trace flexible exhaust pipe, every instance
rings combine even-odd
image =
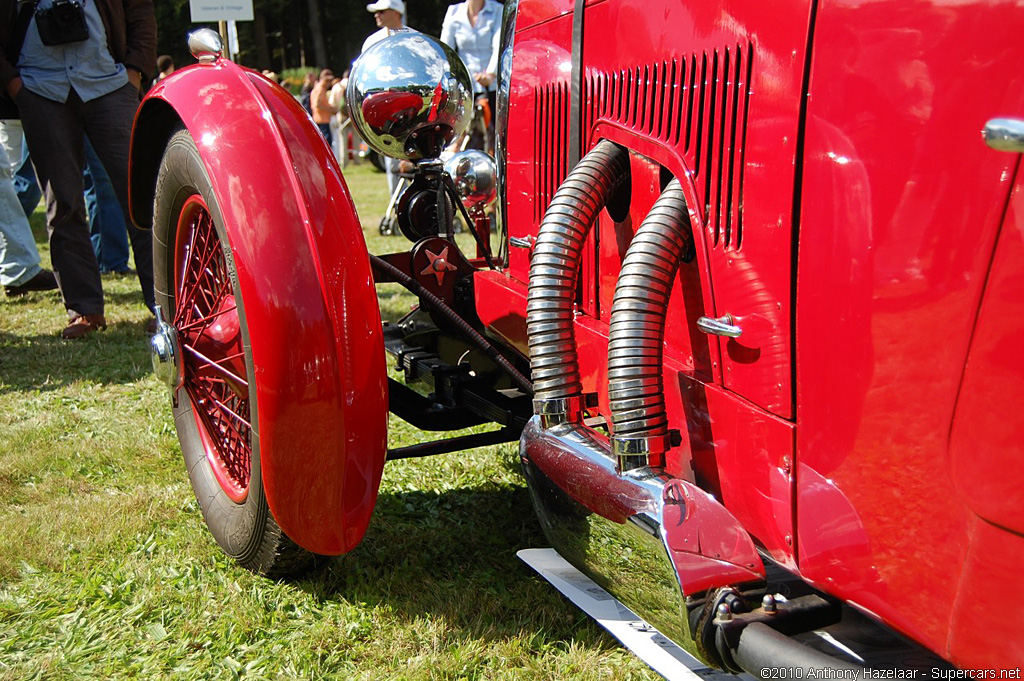
[[[684,195],[678,179],[672,179],[668,184],[641,225],[628,247],[616,286],[610,320],[608,363],[609,395],[613,435],[612,446],[621,470],[663,463],[655,460],[671,446],[664,396],[663,373],[663,349],[667,311],[673,284],[683,256],[693,248],[693,238]]]
[[[557,191],[542,220],[531,259],[527,309],[527,327],[534,395],[534,410],[545,426],[578,421],[584,408],[574,325],[574,312],[577,283],[583,245],[598,215],[629,168],[629,153],[608,140],[601,140],[573,169]]]
[[[662,350],[668,301],[681,258],[693,244],[680,182],[673,180],[643,222],[626,254],[612,309],[609,355],[609,393],[615,437],[611,440],[583,423],[584,402],[574,327],[577,281],[583,245],[597,216],[628,169],[628,153],[611,142],[601,141],[573,170],[557,192],[542,221],[531,261],[527,307],[527,326],[534,391],[534,417],[523,432],[519,450],[532,497],[546,534],[563,557],[596,579],[640,615],[705,660],[713,660],[713,651],[697,649],[702,645],[691,629],[690,605],[702,603],[698,596],[720,587],[764,582],[764,567],[747,532],[725,507],[691,482],[671,476],[661,469],[631,470],[667,448],[669,435],[663,395]],[[613,535],[633,552],[637,562],[626,562],[603,546]],[[639,566],[656,572],[637,581]],[[629,586],[644,583],[644,590]]]

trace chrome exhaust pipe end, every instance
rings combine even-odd
[[[748,534],[725,507],[697,486],[654,468],[644,467],[620,474],[608,438],[582,424],[564,423],[544,429],[538,416],[527,424],[520,441],[520,455],[535,509],[548,539],[562,556],[672,640],[706,663],[718,666],[716,652],[710,651],[695,632],[708,593],[721,587],[765,582],[764,566]]]

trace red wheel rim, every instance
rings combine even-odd
[[[246,499],[251,475],[252,455],[249,390],[242,337],[232,284],[221,243],[207,205],[200,196],[191,196],[182,207],[176,231],[176,262],[174,326],[180,338],[184,388],[189,395],[208,462],[221,488],[232,501],[240,503]]]

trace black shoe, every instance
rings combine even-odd
[[[5,293],[9,297],[21,296],[33,291],[45,291],[58,289],[58,285],[55,277],[52,271],[43,269],[23,285],[17,286],[5,286]]]

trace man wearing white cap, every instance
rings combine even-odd
[[[365,40],[362,47],[362,53],[372,46],[405,27],[404,17],[405,13],[405,5],[403,0],[377,0],[367,6],[367,10],[374,14],[375,21],[380,28]],[[385,156],[384,162],[388,185],[389,195],[393,196],[399,182],[398,160]]]
[[[364,52],[375,44],[404,26],[405,5],[403,0],[379,0],[367,5],[367,10],[373,14],[377,25],[381,28],[369,36],[363,43],[362,50]]]

